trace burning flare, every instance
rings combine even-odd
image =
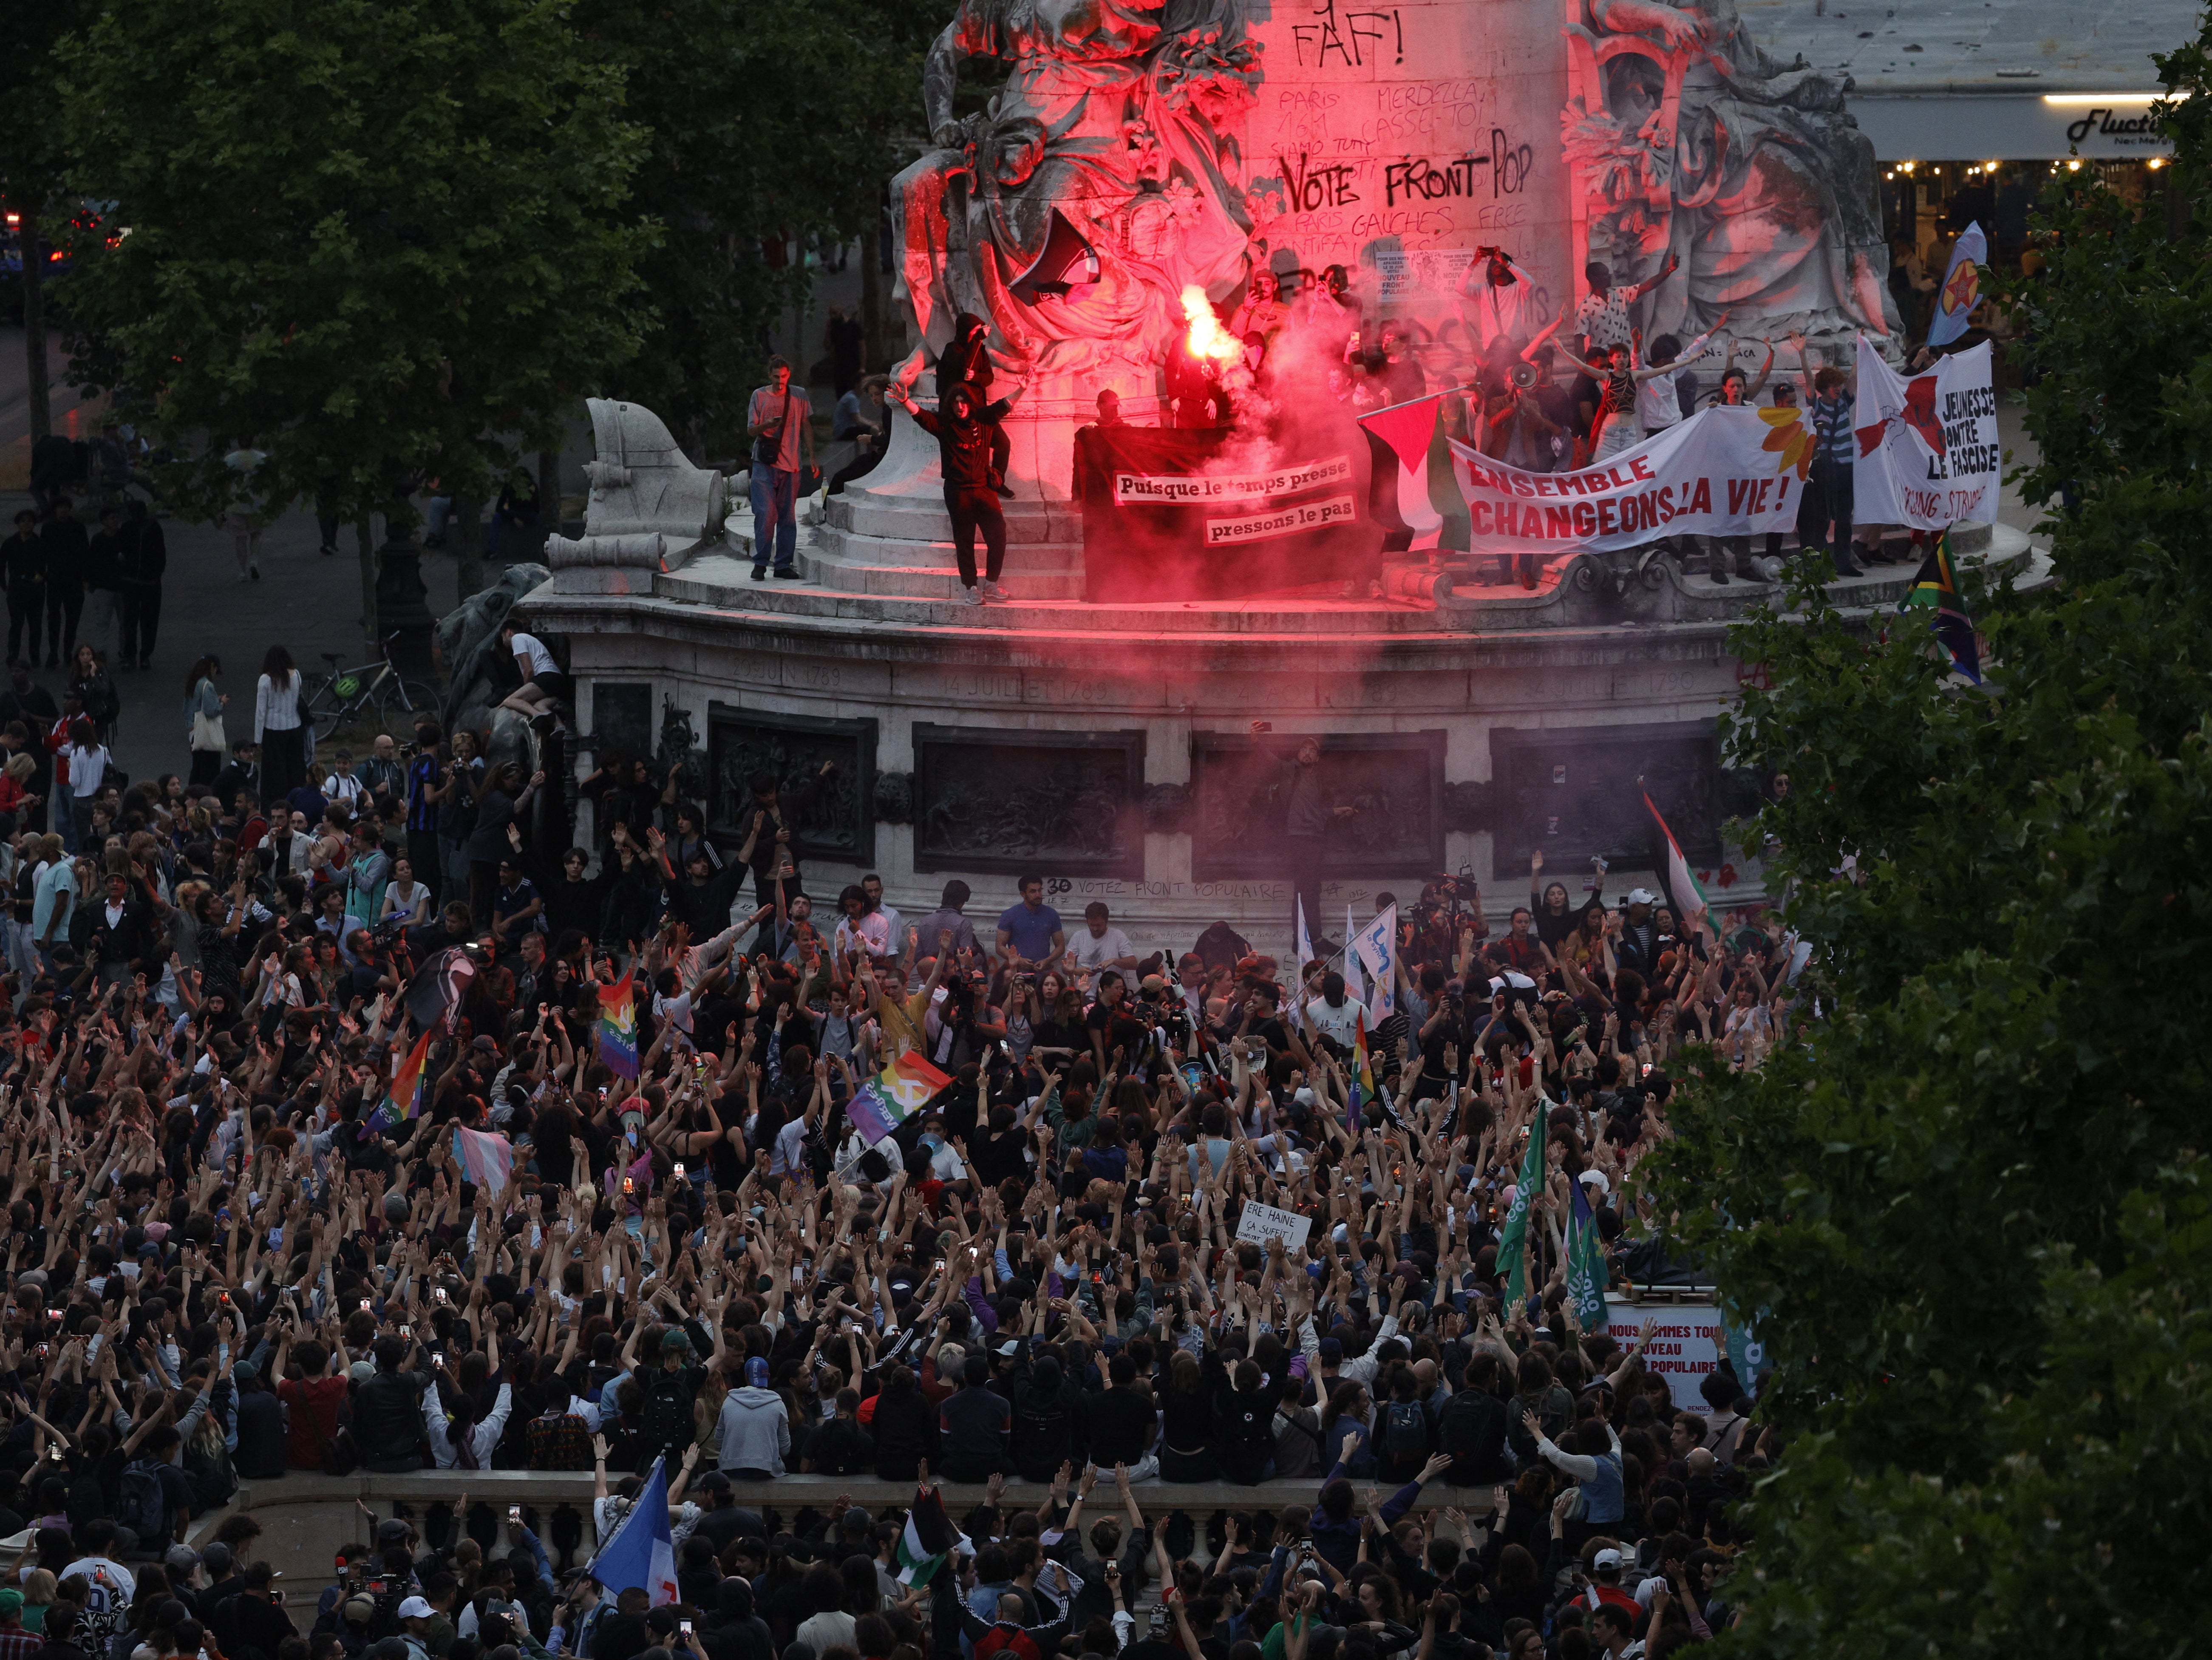
[[[1193,357],[1229,362],[1240,359],[1243,354],[1243,344],[1223,327],[1201,286],[1189,283],[1182,289],[1182,303],[1188,325],[1187,346]]]

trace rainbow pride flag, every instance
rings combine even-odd
[[[847,1107],[848,1121],[871,1146],[892,1134],[898,1124],[924,1106],[953,1080],[917,1052],[910,1050],[891,1061],[859,1088]]]
[[[386,1097],[367,1118],[357,1133],[357,1140],[365,1140],[392,1125],[417,1117],[421,1112],[424,1069],[432,1031],[424,1030],[411,1049],[394,1069]]]
[[[636,1036],[636,1019],[632,976],[627,973],[616,984],[599,989],[599,1057],[618,1076],[635,1081],[640,1072]]]
[[[1363,1008],[1356,1015],[1355,1039],[1347,1107],[1347,1130],[1356,1146],[1364,1134],[1364,1106],[1376,1093],[1370,1061],[1365,1025],[1365,1012]]]

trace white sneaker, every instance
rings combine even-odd
[[[997,581],[988,581],[983,585],[990,599],[994,601],[1006,602],[1011,599],[1010,593]]]
[[[987,597],[980,587],[964,587],[963,603],[971,607],[980,606],[985,603]]]

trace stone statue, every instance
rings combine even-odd
[[[470,598],[438,622],[435,635],[439,655],[448,675],[448,691],[441,712],[443,728],[449,734],[463,727],[489,734],[485,751],[488,761],[511,759],[526,763],[535,754],[526,721],[515,710],[497,708],[511,684],[502,684],[498,675],[502,648],[498,630],[519,602],[552,575],[545,566],[524,562],[505,568],[495,584]]]
[[[1248,39],[1242,0],[963,0],[927,58],[923,96],[934,148],[901,175],[893,186],[904,255],[898,288],[911,305],[923,344],[897,373],[908,387],[949,343],[953,317],[964,311],[992,319],[992,356],[1017,378],[1153,391],[1158,368],[1185,325],[1181,291],[1192,283],[1222,301],[1243,285],[1252,220],[1245,199],[1242,122],[1261,79],[1258,44]],[[1096,277],[1061,292],[1015,286],[1052,249],[1059,254],[1072,232],[1095,258]],[[969,57],[999,59],[1009,76],[987,112],[957,120],[952,109],[958,65]]]
[[[707,539],[720,535],[726,483],[720,473],[693,465],[656,415],[635,404],[592,398],[586,401],[593,423],[596,456],[585,468],[590,488],[584,535],[580,540],[550,535],[545,545],[557,588],[567,592],[650,593],[653,575],[673,568]]]
[[[1671,252],[1679,266],[1650,295],[1645,337],[1702,332],[1726,309],[1737,334],[1772,336],[1791,327],[1816,337],[1864,330],[1888,337],[1900,327],[1886,283],[1889,256],[1881,228],[1872,145],[1843,107],[1849,79],[1839,84],[1804,64],[1778,65],[1752,41],[1732,0],[1566,0],[1571,96],[1563,115],[1563,149],[1586,198],[1588,260],[1606,265],[1615,283],[1635,283],[1660,270]]]

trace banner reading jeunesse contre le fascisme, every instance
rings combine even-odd
[[[1855,515],[1862,524],[1901,524],[1921,529],[1942,529],[1959,522],[1994,522],[1999,496],[2002,458],[1989,342],[1938,360],[1929,370],[1907,379],[1893,372],[1865,335],[1859,336],[1856,356]]]
[[[1791,527],[1811,456],[1812,438],[1797,410],[1716,405],[1599,463],[1554,474],[1523,471],[1451,441],[1453,474],[1469,509],[1473,551],[1551,554],[1579,550],[1602,551],[1640,546],[1666,534],[1751,535]]]

